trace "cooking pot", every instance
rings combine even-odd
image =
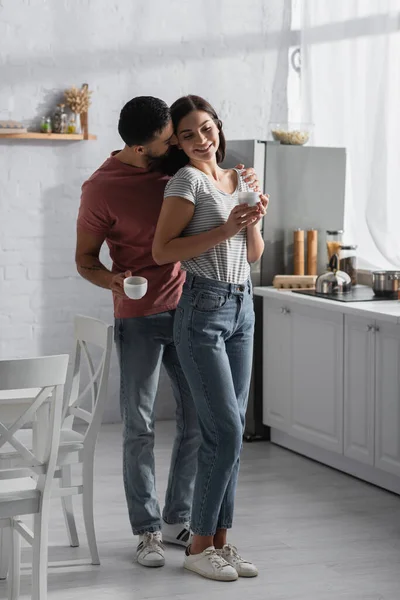
[[[376,296],[392,298],[394,297],[397,298],[400,287],[400,271],[376,271],[372,273],[372,284],[373,290]]]
[[[351,291],[352,286],[350,277],[346,272],[338,270],[339,258],[337,254],[333,254],[329,262],[329,271],[319,276],[316,281],[315,288],[315,292],[318,294],[326,294],[324,295],[333,294],[346,293]]]

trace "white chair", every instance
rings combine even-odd
[[[46,600],[47,590],[48,529],[50,501],[53,479],[56,467],[63,407],[62,388],[65,382],[68,365],[68,355],[27,359],[5,360],[0,361],[0,391],[18,390],[37,389],[35,397],[6,398],[0,399],[0,446],[3,458],[0,469],[0,526],[3,533],[2,545],[8,537],[9,549],[9,574],[8,587],[10,600],[17,600],[19,595],[20,577],[20,535],[33,546],[32,573],[32,600]],[[21,428],[31,424],[33,433],[33,443],[29,449],[16,436]],[[34,515],[33,533],[19,520],[22,515]],[[46,428],[40,427],[43,422],[47,422]]]
[[[107,397],[107,387],[113,339],[113,326],[93,318],[82,316],[77,316],[74,323],[76,345],[72,377],[66,389],[64,404],[64,421],[62,427],[58,463],[60,470],[56,477],[60,476],[60,490],[54,488],[53,495],[60,494],[70,543],[72,547],[79,546],[79,542],[73,509],[72,495],[82,494],[84,523],[93,565],[100,565],[95,532],[93,509],[93,492],[94,454]],[[78,463],[82,465],[81,485],[71,486],[71,466]],[[88,373],[88,383],[81,389],[82,355],[84,355]],[[85,433],[76,432],[72,428],[76,418],[88,425]],[[102,351],[96,368],[94,358],[89,346],[93,346]]]

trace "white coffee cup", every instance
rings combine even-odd
[[[256,192],[252,192],[248,191],[246,192],[238,192],[238,198],[239,204],[248,204],[248,206],[256,206],[260,200],[260,194]]]
[[[132,299],[140,299],[145,296],[148,288],[148,282],[146,278],[137,276],[131,276],[124,279],[123,285],[125,294]]]

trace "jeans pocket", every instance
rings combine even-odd
[[[177,306],[175,313],[174,320],[173,334],[174,338],[174,342],[175,346],[178,346],[181,340],[182,325],[183,321],[184,314],[184,310],[181,306]]]
[[[220,294],[216,292],[202,290],[195,297],[193,301],[193,308],[200,311],[205,312],[210,312],[215,311],[222,307],[226,303],[227,299],[227,294]]]

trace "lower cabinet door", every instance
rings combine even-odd
[[[375,400],[375,321],[369,318],[350,315],[345,315],[344,344],[345,348],[344,355],[344,454],[351,458],[372,466],[374,462],[374,425],[375,417],[374,412]]]
[[[343,453],[343,327],[344,317],[342,313],[328,309],[322,309],[318,307],[296,305],[291,312],[292,378],[291,435],[310,443],[335,452]]]
[[[375,429],[375,466],[400,477],[400,326],[377,321],[376,342],[376,366],[375,375],[376,383],[375,388],[376,392]]]

